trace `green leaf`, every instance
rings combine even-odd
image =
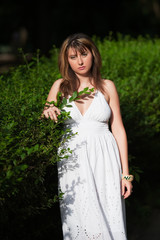
[[[64,97],[62,101],[63,105],[66,105],[67,103],[67,99],[65,98]]]
[[[20,177],[16,179],[18,180],[16,181],[20,182],[24,179],[21,177]]]
[[[79,92],[78,93],[79,96],[83,94],[84,93],[86,92],[84,90]]]
[[[72,95],[73,99],[75,99],[76,98],[78,94],[77,91],[74,91]]]
[[[140,180],[140,175],[137,173],[135,173],[134,175],[135,177],[135,179],[139,184]]]
[[[86,87],[86,89],[85,87],[83,91],[87,91],[89,88],[90,87]]]
[[[28,166],[27,164],[24,164],[20,166],[20,169],[24,171],[25,170],[29,167]]]
[[[21,156],[20,156],[22,160],[26,157],[26,154],[24,153],[22,153]]]
[[[69,99],[69,102],[71,102],[75,100],[78,94],[77,91],[74,91],[72,95]]]
[[[39,144],[36,144],[34,147],[34,151],[37,151],[39,148]]]
[[[61,102],[61,98],[62,94],[61,92],[58,92],[57,97],[57,101],[55,106],[59,106],[60,102]]]
[[[88,90],[92,91],[90,92],[94,92],[94,88],[92,88]]]
[[[72,107],[72,105],[68,105],[67,103],[66,107]]]
[[[51,104],[55,105],[57,103],[54,101],[49,101],[51,102],[47,101],[45,102],[49,103],[51,106]]]
[[[69,100],[69,102],[72,102],[74,98],[72,97],[70,97]]]
[[[13,175],[13,171],[12,170],[8,170],[6,173],[6,178],[11,178]]]

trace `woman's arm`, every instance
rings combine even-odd
[[[57,94],[59,90],[60,85],[63,80],[64,79],[59,79],[55,81],[52,86],[49,92],[47,99],[47,101],[52,102],[50,101],[55,101],[56,103],[57,99]]]
[[[60,85],[63,79],[59,79],[57,80],[56,80],[52,86],[48,95],[47,100],[48,102],[55,101],[56,103],[57,99],[57,94],[59,90]],[[50,105],[49,109],[48,107],[44,107],[43,115],[47,118],[49,118],[49,117],[53,120],[57,122],[57,113],[58,115],[60,114],[60,110],[56,107],[52,105]],[[48,105],[47,102],[46,104]]]
[[[112,113],[111,118],[110,120],[112,133],[116,140],[119,150],[122,168],[122,171],[123,175],[129,175],[128,156],[128,146],[126,132],[123,123],[120,110],[120,106],[118,94],[115,86],[113,82],[109,80],[104,80],[106,81],[105,84],[107,91],[109,94],[109,103]],[[122,195],[124,195],[124,198],[128,197],[131,193],[132,188],[132,184],[126,180],[124,179],[122,182]],[[125,191],[125,186],[127,189],[126,193]],[[126,185],[127,183],[127,187]]]

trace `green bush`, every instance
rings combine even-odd
[[[1,132],[0,136],[1,140],[0,151],[0,211],[1,239],[13,239],[14,234],[17,239],[51,239],[46,233],[53,235],[53,231],[60,235],[60,220],[57,220],[55,214],[59,215],[57,203],[54,203],[57,198],[57,176],[56,161],[60,160],[57,154],[57,149],[61,138],[64,133],[63,126],[63,118],[55,125],[53,121],[40,118],[49,90],[55,80],[61,77],[58,71],[57,62],[58,50],[54,46],[48,59],[43,56],[39,57],[39,50],[30,62],[12,69],[9,73],[5,74],[0,77],[1,89]],[[113,80],[117,88],[120,98],[121,110],[125,127],[128,134],[130,170],[135,175],[137,182],[134,183],[134,188],[137,193],[127,200],[127,206],[132,204],[132,209],[128,206],[128,214],[134,213],[135,217],[128,221],[128,227],[130,230],[130,225],[136,222],[136,218],[144,220],[154,206],[160,206],[158,199],[153,202],[153,198],[159,194],[157,188],[158,184],[154,183],[155,193],[153,194],[152,183],[158,178],[159,170],[159,166],[158,162],[159,158],[160,103],[160,96],[159,91],[160,87],[160,60],[159,56],[160,44],[160,39],[141,38],[133,39],[128,36],[123,38],[120,34],[117,41],[110,36],[101,40],[97,37],[93,37],[101,53],[103,62],[102,73],[102,77]],[[28,222],[41,224],[41,228],[33,228]],[[37,219],[39,215],[41,222]],[[26,233],[30,231],[30,236]]]
[[[24,221],[48,208],[51,208],[56,199],[57,189],[57,175],[55,167],[53,164],[58,158],[56,152],[61,138],[64,133],[61,121],[56,124],[52,121],[48,121],[40,118],[48,92],[55,79],[59,76],[55,59],[58,51],[55,48],[53,56],[49,61],[44,56],[39,60],[39,56],[35,56],[31,62],[11,70],[7,75],[1,76],[1,87],[2,91],[1,98],[1,150],[0,173],[0,204],[1,210],[0,218],[1,226],[7,227],[8,223],[13,221],[9,216],[16,216],[16,221],[19,229],[23,229]],[[10,238],[15,231],[14,229],[8,233]],[[25,233],[22,238],[24,239]]]

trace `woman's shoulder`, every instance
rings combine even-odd
[[[108,94],[110,99],[112,98],[113,100],[113,98],[118,96],[117,90],[115,85],[113,81],[108,79],[104,79],[104,86],[105,90]]]
[[[58,91],[60,87],[61,82],[62,84],[63,79],[62,78],[60,79],[55,80],[51,88],[51,90],[55,90],[53,91],[57,90]]]
[[[62,84],[63,79],[59,79],[55,80],[50,90],[50,95],[55,95],[55,97],[58,92],[60,87],[61,82]]]
[[[108,79],[103,79],[104,81],[104,86],[105,90],[109,93],[115,92],[116,91],[116,87],[113,81]]]
[[[108,79],[103,79],[104,81],[104,86],[106,87],[113,88],[114,87],[115,89],[115,85],[113,81]]]
[[[55,80],[53,84],[53,85],[57,86],[61,86],[60,85],[63,81],[63,79],[61,78],[56,80]]]

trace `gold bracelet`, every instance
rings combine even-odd
[[[134,176],[132,175],[127,175],[123,176],[122,174],[122,181],[124,179],[130,182],[132,182],[134,180]]]

